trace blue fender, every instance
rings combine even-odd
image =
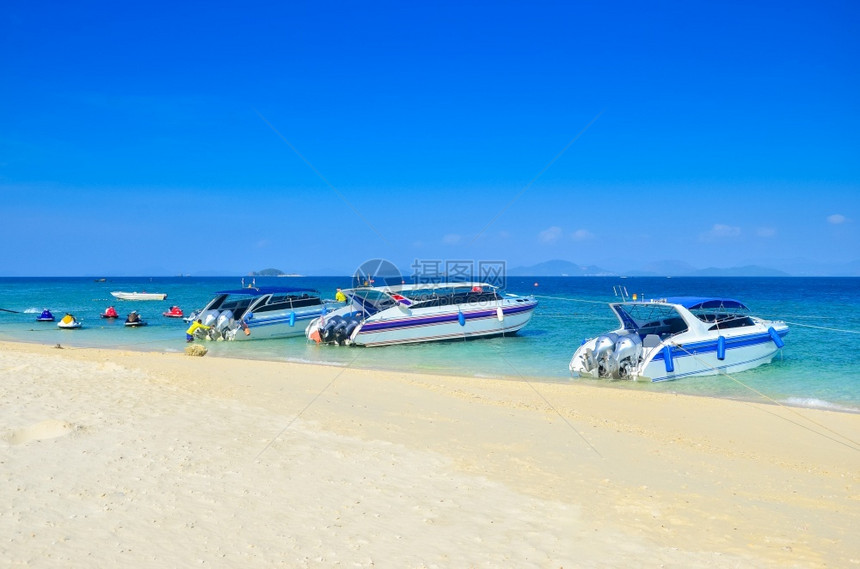
[[[674,372],[674,365],[671,348],[668,344],[662,350],[664,358],[665,368],[667,373],[671,373]]]
[[[769,327],[768,332],[770,335],[772,340],[778,349],[784,347],[784,342],[776,331],[773,327]]]
[[[294,327],[296,318],[295,314],[292,310],[290,313],[289,319],[289,323],[290,327]]]
[[[719,335],[717,343],[717,356],[718,360],[725,360],[726,342],[725,337]]]
[[[461,312],[459,312],[458,315],[458,321],[461,326],[465,326],[466,320],[465,315]]]

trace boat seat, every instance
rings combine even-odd
[[[649,334],[644,337],[642,344],[644,348],[652,348],[657,346],[662,342],[659,336],[655,334]]]

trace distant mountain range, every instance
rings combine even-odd
[[[512,268],[507,271],[508,276],[640,276],[743,277],[831,276],[860,276],[860,260],[841,264],[825,264],[794,259],[782,261],[774,264],[782,265],[783,269],[751,264],[734,267],[722,268],[714,267],[698,268],[681,261],[668,260],[644,264],[640,267],[622,271],[606,269],[595,265],[581,265],[565,260],[552,260],[533,265]],[[782,270],[788,268],[792,270]]]

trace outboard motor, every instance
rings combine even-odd
[[[622,335],[615,345],[614,357],[618,365],[618,373],[621,378],[629,378],[632,370],[638,365],[642,350],[642,342],[637,334]]]
[[[209,310],[201,312],[198,316],[198,320],[199,318],[205,326],[213,326],[218,318],[219,311],[215,310]]]
[[[225,310],[219,314],[216,323],[216,328],[222,329],[230,323],[234,322],[233,313],[231,310]]]
[[[613,353],[611,351],[607,351],[597,360],[598,372],[598,377],[605,378],[618,378],[618,361],[613,357]]]
[[[618,366],[617,362],[614,357],[614,352],[615,344],[618,338],[617,333],[610,333],[598,337],[595,343],[593,354],[598,370],[598,376],[604,378],[615,377]]]
[[[607,352],[611,352],[614,348],[616,342],[618,338],[618,335],[614,333],[610,333],[598,337],[595,343],[594,356],[599,359]]]
[[[349,321],[347,326],[345,330],[345,334],[346,340],[350,338],[355,330],[361,322],[358,317],[352,317]]]
[[[347,326],[349,325],[349,321],[345,319],[341,319],[334,327],[333,332],[334,341],[337,343],[342,345],[344,340],[348,337],[346,333]]]
[[[594,368],[596,364],[593,350],[590,348],[585,348],[581,356],[583,371],[587,372],[591,372]]]
[[[226,338],[226,332],[233,328],[235,324],[232,311],[230,310],[224,310],[217,318],[214,328],[218,331],[221,336]]]
[[[335,341],[335,333],[336,327],[345,320],[339,316],[332,316],[326,323],[324,327],[320,332],[321,340],[326,343],[330,343]]]

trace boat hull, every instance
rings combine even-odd
[[[788,332],[788,327],[774,322],[773,326],[759,325],[742,333],[723,332],[724,351],[720,349],[720,336],[692,341],[679,336],[644,351],[641,363],[632,370],[628,379],[652,382],[670,381],[689,377],[728,374],[749,370],[771,362],[780,349],[769,331],[770,327],[781,340]],[[601,378],[600,371],[596,368],[584,370],[582,355],[586,348],[594,349],[594,339],[582,344],[570,362],[570,370],[575,377]]]
[[[117,299],[126,300],[164,300],[168,297],[166,293],[158,293],[132,292],[114,291],[109,293]]]
[[[505,300],[505,301],[481,304],[454,306],[444,312],[416,310],[404,315],[398,307],[385,312],[391,313],[367,321],[356,328],[350,339],[352,344],[370,347],[400,344],[474,338],[513,334],[522,328],[530,321],[537,303],[533,301],[523,300]],[[499,308],[503,318],[499,318]]]
[[[304,335],[309,322],[323,315],[323,310],[321,306],[313,310],[279,311],[275,313],[268,313],[264,316],[256,314],[247,315],[244,319],[245,327],[239,327],[233,332],[232,341],[260,340],[292,337]],[[291,311],[296,315],[291,318]]]
[[[667,355],[665,349],[656,350],[652,357],[647,359],[635,380],[659,382],[691,377],[734,373],[748,370],[771,362],[779,350],[767,330],[756,333],[733,337],[726,337],[726,345],[724,359],[718,359],[718,339],[677,346],[670,346],[671,354],[671,365],[667,366]],[[788,329],[777,331],[781,338],[786,336]],[[667,367],[674,368],[671,372],[667,371]]]

